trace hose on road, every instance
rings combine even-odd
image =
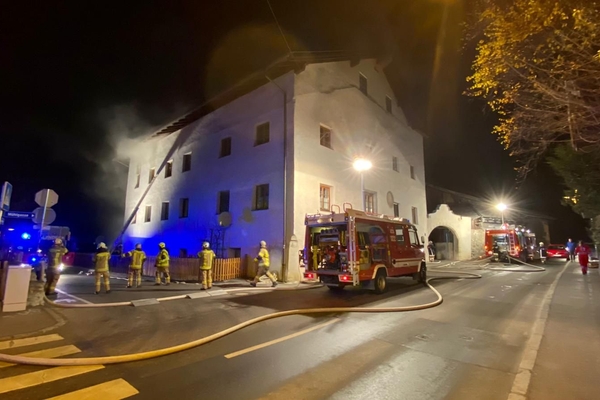
[[[134,301],[114,302],[95,303],[73,304],[64,304],[53,301],[44,296],[45,301],[53,306],[61,308],[96,308],[113,307],[134,306]],[[262,290],[267,291],[271,291],[276,290],[280,291],[291,290],[304,290],[322,287],[322,285],[308,285],[299,289],[300,283],[294,287],[290,288],[285,288],[275,289],[271,287],[260,288],[239,288],[225,289],[226,292],[247,291],[258,291]],[[157,302],[162,302],[174,300],[187,299],[188,293],[183,295],[178,295],[160,298],[156,298]]]
[[[189,342],[165,348],[138,353],[113,356],[61,359],[37,358],[12,355],[0,354],[0,361],[15,364],[47,366],[75,366],[109,364],[114,364],[145,360],[176,353],[206,344],[255,324],[272,319],[295,315],[333,314],[348,313],[395,313],[422,310],[435,307],[443,303],[443,298],[439,291],[429,283],[435,280],[460,279],[479,279],[483,276],[478,274],[460,271],[441,271],[437,270],[434,272],[461,274],[452,276],[432,277],[427,279],[425,285],[435,293],[437,299],[429,303],[411,306],[393,307],[334,307],[299,309],[277,312],[254,318],[208,336]]]

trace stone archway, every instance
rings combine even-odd
[[[429,240],[434,243],[436,250],[436,260],[455,260],[459,259],[459,247],[458,238],[455,232],[451,228],[444,226],[437,226],[429,233]]]

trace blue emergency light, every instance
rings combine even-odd
[[[22,239],[27,240],[31,239],[31,235],[30,234],[25,232],[25,234],[24,232],[21,236]]]

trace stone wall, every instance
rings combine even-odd
[[[428,234],[438,227],[443,227],[447,228],[453,233],[455,238],[454,249],[455,258],[458,260],[467,260],[472,258],[472,244],[471,235],[472,227],[472,219],[469,217],[460,216],[453,213],[449,206],[445,204],[440,204],[434,213],[429,214],[427,220]]]

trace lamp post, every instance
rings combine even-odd
[[[364,158],[359,157],[354,160],[353,165],[354,169],[360,173],[361,181],[361,192],[363,208],[363,211],[366,211],[365,197],[364,192],[364,172],[372,168],[372,163],[368,160]]]
[[[500,203],[496,205],[496,208],[500,211],[501,211],[502,224],[503,226],[505,222],[504,219],[504,211],[508,208],[506,204],[502,203]]]

